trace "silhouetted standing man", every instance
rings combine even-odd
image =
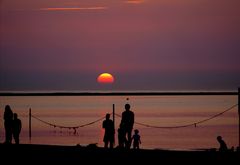
[[[19,136],[21,131],[22,125],[21,120],[19,119],[17,114],[15,113],[12,115],[14,116],[13,123],[13,136],[16,144],[19,144]]]
[[[7,144],[11,144],[12,142],[12,129],[13,117],[13,113],[9,105],[6,105],[5,108],[4,115],[4,119],[5,135],[5,143]]]
[[[110,114],[107,113],[106,115],[106,119],[103,121],[102,128],[106,129],[105,130],[104,139],[103,138],[104,144],[104,148],[108,148],[108,144],[110,143],[110,148],[113,148],[114,138],[114,126],[113,122],[110,118]]]
[[[132,131],[134,122],[134,114],[131,110],[130,112],[130,104],[125,104],[125,110],[122,114],[121,124],[124,131],[124,136],[126,137],[127,135],[126,145],[124,145],[128,148],[130,148],[131,144],[132,135]]]

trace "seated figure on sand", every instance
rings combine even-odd
[[[220,144],[219,151],[224,152],[222,151],[227,151],[228,150],[227,146],[225,142],[222,138],[221,136],[217,136],[217,140],[219,143]]]

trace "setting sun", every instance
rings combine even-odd
[[[107,73],[103,73],[99,75],[97,79],[98,83],[113,83],[114,82],[114,78],[111,74]]]

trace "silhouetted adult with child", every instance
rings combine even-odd
[[[131,110],[130,112],[130,104],[125,104],[125,110],[122,114],[121,124],[123,129],[124,135],[125,138],[127,135],[127,138],[125,146],[128,148],[130,148],[131,144],[132,135],[132,131],[134,123],[134,114]]]
[[[103,138],[104,144],[104,148],[108,148],[108,144],[110,144],[110,148],[113,148],[114,138],[114,126],[113,122],[110,118],[110,114],[108,112],[106,115],[106,119],[104,120],[102,124],[102,128],[106,129],[105,130],[104,139]]]
[[[18,117],[17,113],[14,113],[13,115],[14,117],[13,122],[13,126],[12,124],[13,128],[13,136],[16,144],[19,144],[19,136],[21,131],[22,125],[21,121]]]
[[[13,125],[12,127],[13,121],[13,113],[10,106],[8,105],[5,106],[4,116],[4,120],[5,134],[5,144],[11,144],[12,142],[12,129]]]
[[[118,129],[118,147],[120,148],[124,148],[126,142],[126,138],[124,130],[122,126],[122,124],[120,124],[120,127]]]
[[[139,149],[139,145],[141,144],[141,139],[139,134],[139,130],[135,129],[134,131],[135,133],[132,138],[133,140],[133,149]]]
[[[227,146],[225,142],[220,135],[219,137],[218,135],[217,140],[219,143],[220,144],[219,151],[223,152],[228,150]]]

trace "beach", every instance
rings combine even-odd
[[[112,113],[112,107],[115,103],[115,139],[117,143],[117,132],[121,119],[121,115],[124,110],[124,106],[127,102],[131,104],[131,109],[135,114],[135,120],[134,129],[138,129],[142,140],[141,149],[177,149],[181,150],[197,148],[217,148],[219,144],[215,138],[220,135],[224,138],[229,148],[238,145],[238,116],[236,107],[218,117],[206,122],[182,128],[170,128],[172,127],[185,125],[195,123],[208,118],[224,111],[231,107],[237,103],[237,96],[214,96],[205,95],[195,96],[153,96],[148,96],[57,96],[0,96],[0,105],[2,113],[6,104],[11,105],[13,111],[17,113],[22,122],[22,130],[20,136],[20,143],[27,144],[37,144],[73,146],[77,144],[85,145],[93,143],[97,143],[99,147],[104,146],[103,141],[104,130],[102,128],[102,123],[104,118],[106,113]],[[0,117],[0,142],[4,142],[3,116]],[[32,117],[31,120],[31,142],[29,139],[29,109],[31,108]],[[160,128],[148,127],[150,126],[159,126]],[[76,133],[75,135],[73,127],[76,127]],[[161,128],[162,127],[171,127],[169,128]],[[42,122],[47,122],[48,124]]]
[[[239,164],[240,138],[240,29],[240,0],[203,0],[199,1],[189,0],[118,0],[44,0],[40,1],[22,0],[1,0],[0,23],[0,164],[65,164],[69,165],[96,164],[146,165],[153,164]],[[107,149],[108,145],[113,149]]]
[[[10,163],[15,162],[21,164],[55,163],[53,164],[62,163],[80,163],[121,164],[127,164],[131,163],[138,164],[146,163],[157,164],[165,163],[196,164],[205,164],[212,163],[216,164],[220,163],[235,164],[239,161],[239,152],[219,152],[213,149],[202,151],[185,151],[163,150],[160,149],[156,150],[145,149],[135,150],[131,149],[129,150],[113,148],[115,149],[106,149],[96,146],[92,144],[85,146],[71,146],[49,145],[24,144],[16,145],[12,145],[0,144],[1,158],[1,162]]]

